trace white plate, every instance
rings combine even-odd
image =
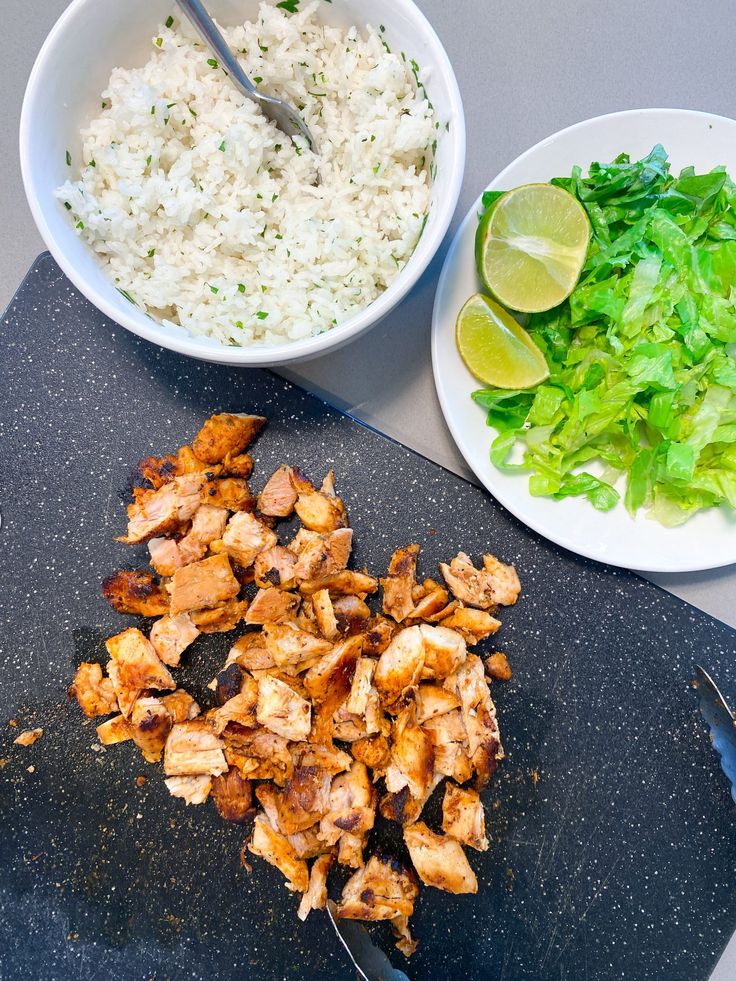
[[[736,562],[736,515],[728,508],[703,511],[679,528],[666,529],[641,512],[632,520],[621,502],[610,513],[597,512],[585,498],[570,498],[560,501],[532,497],[527,490],[528,476],[503,474],[491,464],[488,451],[495,431],[485,426],[486,412],[471,400],[471,393],[481,386],[465,368],[455,346],[455,320],[464,301],[480,288],[474,261],[474,241],[480,197],[460,228],[444,264],[435,301],[432,334],[432,351],[435,381],[445,418],[454,438],[470,467],[493,496],[522,522],[550,540],[578,554],[621,567],[654,572],[683,572],[719,567]],[[592,161],[608,161],[625,151],[634,159],[643,156],[658,142],[668,151],[674,173],[689,164],[704,172],[721,163],[736,175],[736,120],[699,112],[674,109],[643,109],[611,114],[584,121],[543,140],[520,156],[489,184],[489,189],[506,189],[569,174],[575,163],[586,169]]]

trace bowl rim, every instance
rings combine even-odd
[[[97,0],[72,0],[49,32],[36,58],[27,83],[20,116],[19,141],[21,171],[26,196],[32,216],[46,246],[59,266],[76,288],[106,316],[132,333],[160,346],[197,359],[232,365],[267,366],[311,359],[343,346],[379,322],[404,299],[427,269],[446,236],[456,209],[464,176],[467,140],[464,109],[458,82],[447,52],[432,25],[413,0],[393,0],[395,7],[412,19],[418,32],[433,49],[435,56],[433,69],[445,84],[452,123],[450,131],[451,158],[444,166],[449,174],[447,191],[435,204],[437,216],[431,236],[422,235],[407,263],[390,286],[366,307],[333,330],[287,343],[238,348],[217,342],[205,345],[197,335],[172,336],[163,332],[158,323],[143,312],[128,311],[108,300],[78,272],[73,262],[67,258],[50,226],[36,186],[32,147],[34,122],[38,117],[36,109],[42,94],[42,80],[49,61],[74,21]],[[409,268],[421,248],[421,259]]]

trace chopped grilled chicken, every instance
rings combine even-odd
[[[253,837],[248,846],[250,852],[261,857],[279,869],[287,880],[287,888],[299,892],[306,892],[309,884],[309,877],[306,861],[297,858],[294,849],[286,837],[271,827],[266,818],[259,814],[254,821]]]
[[[416,951],[417,943],[413,938],[409,929],[409,917],[405,916],[399,916],[392,919],[391,924],[392,930],[396,939],[395,945],[404,956],[408,958]]]
[[[363,850],[366,842],[365,838],[345,832],[339,837],[338,848],[338,855],[337,859],[339,864],[357,869],[365,864],[363,854]]]
[[[200,634],[200,630],[196,627],[187,613],[172,615],[165,615],[155,622],[150,633],[150,640],[158,656],[162,662],[170,666],[179,666],[182,653],[189,647]]]
[[[288,549],[279,545],[275,545],[258,554],[255,559],[254,573],[256,585],[263,588],[273,586],[285,589],[291,589],[296,585],[295,570],[297,563],[297,557]]]
[[[225,772],[228,768],[222,739],[217,736],[205,719],[195,719],[190,721],[175,724],[166,741],[164,757],[164,771],[167,776],[188,775],[204,775],[217,776]]]
[[[133,708],[130,719],[133,740],[139,748],[148,762],[155,763],[160,759],[168,736],[173,724],[171,714],[163,703],[155,697],[138,698]]]
[[[178,544],[178,550],[182,560],[182,564],[188,564],[202,558],[206,555],[209,545],[214,541],[220,539],[226,526],[229,514],[227,509],[209,504],[201,504],[193,518],[191,528]]]
[[[435,626],[423,624],[419,628],[423,640],[425,658],[422,678],[428,680],[441,680],[449,676],[464,662],[467,655],[466,643],[460,635],[444,626]]]
[[[333,640],[337,637],[338,631],[338,627],[333,604],[328,590],[324,589],[313,594],[312,599],[312,606],[316,624],[322,636],[329,640]]]
[[[267,423],[266,417],[252,415],[220,413],[214,415],[207,419],[192,443],[193,452],[199,459],[208,464],[218,463],[230,455],[237,455],[243,452],[255,439]]]
[[[460,607],[460,603],[456,600],[452,599],[444,608],[433,614],[424,616],[425,622],[432,623],[440,623],[449,617]]]
[[[320,823],[320,835],[327,844],[339,843],[338,861],[342,864],[358,867],[363,864],[362,851],[365,838],[374,825],[376,804],[376,793],[364,764],[355,761],[348,772],[334,776],[329,794],[329,805]]]
[[[156,537],[148,540],[148,548],[150,556],[150,564],[160,576],[170,578],[184,563],[177,540],[161,537]]]
[[[138,475],[149,483],[156,489],[171,481],[180,474],[177,457],[169,454],[159,458],[150,456],[140,460],[136,468]]]
[[[194,473],[204,473],[215,476],[220,473],[221,468],[217,465],[208,464],[198,458],[194,453],[190,445],[185,445],[178,450],[177,457],[177,471],[178,475],[182,475]]]
[[[356,740],[351,745],[351,751],[355,760],[363,763],[373,771],[374,779],[383,776],[390,762],[390,749],[388,739],[381,733]]]
[[[460,700],[458,696],[442,687],[429,683],[421,683],[414,694],[417,707],[417,720],[421,725],[428,720],[456,709],[460,706]]]
[[[396,792],[407,784],[413,797],[424,798],[434,775],[434,749],[432,737],[416,722],[416,705],[412,702],[403,709],[395,720],[392,730],[391,762],[386,773],[386,786],[389,792]]]
[[[164,780],[166,786],[172,796],[183,798],[187,805],[199,805],[205,803],[210,793],[212,786],[212,777],[205,775],[197,775],[195,776],[173,776]]]
[[[112,681],[108,678],[103,676],[101,665],[94,663],[82,663],[77,670],[74,680],[69,690],[69,696],[75,696],[84,714],[90,718],[101,715],[105,715],[118,711],[118,705]]]
[[[485,851],[489,848],[485,832],[485,820],[483,806],[477,791],[460,787],[449,780],[446,784],[442,808],[443,816],[442,830],[451,837],[479,851]]]
[[[442,774],[435,773],[424,795],[419,798],[412,796],[408,785],[393,793],[389,792],[380,801],[380,811],[383,817],[405,826],[415,823],[419,818],[425,805],[436,787],[443,778]]]
[[[504,681],[509,681],[512,677],[512,672],[511,667],[505,654],[501,652],[495,652],[485,660],[485,671],[488,676],[495,680]]]
[[[243,777],[260,780],[273,780],[281,787],[294,771],[294,765],[289,750],[287,740],[264,728],[255,729],[246,729],[231,723],[226,729],[222,737],[225,744],[225,754],[228,763],[237,767]]]
[[[468,644],[475,645],[487,637],[497,632],[501,626],[501,622],[485,611],[466,607],[458,607],[446,618],[441,621],[442,626],[453,630],[460,634]]]
[[[259,685],[254,678],[247,676],[244,680],[243,690],[227,701],[220,707],[212,711],[208,716],[213,726],[214,731],[221,734],[229,723],[235,722],[244,727],[253,729],[257,727],[258,723],[256,716],[259,693]]]
[[[331,471],[323,482],[321,489],[318,492],[297,468],[293,468],[291,474],[292,483],[298,494],[295,509],[304,526],[309,530],[324,533],[348,527],[348,518],[343,501],[334,494],[334,475]]]
[[[309,702],[301,697],[286,684],[278,679],[265,675],[260,678],[258,683],[257,722],[286,739],[297,741],[304,740],[308,737],[311,726],[311,707]]]
[[[201,474],[194,473],[176,477],[156,490],[141,492],[128,508],[128,526],[127,535],[119,540],[129,544],[134,544],[161,535],[175,531],[191,519],[200,503],[200,495],[207,479]]]
[[[520,582],[515,567],[501,562],[494,556],[486,553],[483,557],[483,566],[486,573],[492,578],[494,591],[494,601],[498,604],[504,606],[515,605],[521,590]]]
[[[119,613],[152,617],[167,613],[171,599],[163,585],[156,580],[152,573],[141,570],[121,570],[104,580],[101,592],[110,605]]]
[[[498,760],[503,758],[503,750],[501,746],[495,708],[484,675],[483,662],[476,655],[469,655],[466,661],[458,670],[455,676],[446,680],[445,684],[448,689],[456,692],[461,701],[462,716],[468,743],[468,753],[476,773],[476,787],[480,790],[486,785],[495,772]]]
[[[178,689],[169,695],[160,696],[160,701],[167,709],[175,723],[182,722],[193,719],[200,714],[200,708],[197,702],[193,699],[191,695],[182,689]]]
[[[317,767],[308,767],[300,766],[295,769],[293,774],[286,782],[282,790],[275,793],[274,802],[277,814],[279,831],[287,835],[293,835],[316,825],[330,809],[332,777],[329,773]]]
[[[322,589],[327,589],[331,596],[342,596],[346,595],[357,596],[363,600],[367,595],[375,593],[379,587],[376,579],[364,573],[348,570],[343,570],[326,577],[302,582],[299,588],[302,595],[311,596]]]
[[[340,903],[337,908],[337,915],[342,918],[375,921],[393,919],[398,916],[411,916],[419,890],[415,874],[404,866],[394,857],[387,855],[373,855],[363,867],[353,874],[344,887]]]
[[[123,715],[117,715],[96,727],[97,734],[101,744],[105,746],[112,745],[125,741],[132,740],[132,728],[130,724]]]
[[[108,672],[113,684],[121,712],[127,719],[130,715],[135,701],[145,689],[164,690],[174,690],[176,685],[166,666],[161,662],[152,644],[137,628],[129,628],[106,641],[106,647],[112,659],[108,666]]]
[[[200,497],[202,503],[212,506],[238,512],[249,512],[255,510],[256,498],[251,494],[247,480],[237,477],[223,477],[209,480],[202,489]]]
[[[462,551],[448,564],[441,563],[440,569],[454,597],[469,606],[489,610],[498,605],[510,605],[516,602],[520,589],[518,577],[513,566],[504,565],[491,555],[484,556],[484,567],[481,571],[474,567],[469,557]]]
[[[376,665],[375,659],[362,657],[357,660],[349,697],[346,703],[345,707],[349,713],[359,716],[364,716],[368,707],[370,694],[372,690],[372,680]]]
[[[395,635],[400,629],[395,622],[377,614],[369,620],[363,627],[365,636],[364,651],[367,655],[374,656],[382,654],[387,648]]]
[[[269,479],[258,498],[258,508],[263,515],[284,518],[288,517],[293,513],[298,494],[291,480],[291,469],[283,464]]]
[[[422,821],[404,828],[404,839],[414,866],[421,880],[427,885],[456,894],[465,893],[477,893],[477,881],[459,842],[449,837],[435,834]]]
[[[264,626],[262,634],[264,645],[276,665],[299,664],[307,660],[313,659],[329,652],[333,648],[331,643],[286,623],[269,623]]]
[[[390,707],[417,685],[422,675],[425,661],[425,648],[420,626],[413,626],[403,630],[396,635],[379,659],[374,676],[374,683],[384,702]]]
[[[419,599],[409,615],[409,620],[419,620],[424,621],[445,609],[449,600],[449,595],[447,590],[437,584],[436,587]]]
[[[296,767],[315,767],[334,775],[350,768],[352,760],[349,754],[340,749],[307,743],[297,743],[289,748]]]
[[[243,687],[246,675],[244,671],[236,661],[227,664],[215,677],[208,687],[215,692],[215,698],[218,706],[222,706],[228,701],[240,693]]]
[[[253,470],[253,459],[248,453],[240,453],[235,455],[229,454],[224,458],[222,464],[224,473],[229,476],[239,477],[246,480],[251,477]]]
[[[319,826],[316,825],[304,831],[286,837],[292,846],[297,857],[303,859],[309,859],[326,854],[333,854],[333,849],[326,846],[319,836]],[[264,810],[271,820],[268,810],[264,804]]]
[[[352,548],[353,531],[348,528],[341,528],[322,534],[313,533],[299,550],[294,575],[301,580],[323,579],[346,569]]]
[[[315,707],[315,720],[310,740],[315,743],[332,746],[332,722],[334,714],[347,698],[349,694],[355,669],[355,664],[361,652],[362,638],[358,636],[349,638],[337,645],[330,653],[323,656],[320,661],[307,672],[304,678],[305,688]]]
[[[226,662],[226,668],[234,663],[247,671],[266,670],[275,666],[275,662],[266,649],[261,631],[247,633],[237,640],[230,650]]]
[[[212,796],[219,815],[225,820],[236,823],[244,823],[251,812],[252,800],[251,782],[243,778],[235,767],[230,767],[225,773],[214,778],[212,782]]]
[[[215,555],[186,566],[176,572],[171,583],[171,613],[173,614],[216,607],[221,603],[236,596],[240,590],[240,584],[234,576],[227,555]]]
[[[295,614],[301,601],[300,596],[273,587],[265,589],[260,589],[250,604],[245,619],[246,624],[256,624],[277,623],[289,618]]]
[[[474,770],[469,756],[467,739],[460,709],[456,709],[429,719],[422,725],[432,738],[435,754],[435,772],[452,778],[459,783],[463,783],[471,778]]]
[[[223,550],[227,552],[235,562],[242,566],[247,567],[253,564],[256,558],[260,553],[272,548],[278,544],[278,536],[257,518],[248,512],[241,511],[231,517],[222,536],[221,543]]]
[[[338,633],[343,636],[351,636],[357,634],[364,634],[370,621],[371,611],[364,601],[357,596],[351,595],[344,595],[332,598],[333,611],[335,616]]]
[[[246,616],[249,606],[247,599],[241,600],[231,599],[210,609],[191,611],[190,616],[193,623],[201,633],[220,633],[232,631]]]
[[[33,744],[44,735],[44,728],[38,727],[31,730],[26,730],[20,733],[20,735],[13,740],[14,744],[26,747]]]
[[[325,909],[327,900],[327,878],[335,857],[330,854],[323,854],[316,858],[311,867],[309,875],[309,883],[308,888],[303,895],[297,914],[300,920],[304,921],[312,910]]]
[[[419,544],[412,544],[398,549],[394,552],[390,561],[387,577],[381,580],[383,588],[383,610],[385,614],[394,618],[397,622],[401,622],[409,616],[414,608],[415,604],[412,594],[412,590],[416,584],[416,573],[417,561],[420,549]]]

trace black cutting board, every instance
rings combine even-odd
[[[248,876],[238,861],[244,830],[221,822],[211,805],[187,808],[167,795],[159,768],[148,766],[130,744],[98,751],[94,732],[64,695],[79,660],[104,660],[103,638],[134,621],[114,613],[99,595],[99,581],[117,567],[145,565],[145,547],[131,550],[112,540],[121,530],[131,464],[148,453],[176,448],[216,409],[266,413],[271,423],[255,447],[256,485],[281,461],[297,463],[316,478],[333,467],[356,532],[356,562],[382,571],[394,546],[414,540],[422,545],[422,572],[462,548],[477,557],[489,548],[519,568],[524,590],[519,605],[506,611],[495,646],[507,652],[515,669],[512,683],[494,686],[507,757],[487,794],[490,851],[469,855],[481,887],[478,895],[458,897],[424,889],[412,924],[421,944],[409,964],[393,949],[385,926],[373,931],[413,979],[648,979],[705,981],[736,923],[736,811],[687,685],[694,660],[709,666],[726,691],[736,691],[736,634],[635,575],[577,559],[529,533],[483,492],[357,423],[270,373],[202,364],[158,349],[109,323],[75,292],[48,255],[40,257],[3,321],[1,435],[0,758],[8,761],[0,771],[0,977],[7,979],[350,978],[351,971],[322,912],[301,925],[280,874],[258,859]],[[230,638],[214,636],[196,642],[186,677],[203,686],[223,659]],[[44,737],[25,750],[12,744],[19,730],[40,724]]]

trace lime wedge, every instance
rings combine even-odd
[[[563,189],[550,184],[528,184],[510,191],[497,201],[481,219],[476,236],[476,261],[481,279],[494,297],[507,308],[523,312],[541,312],[552,308],[563,302],[572,292],[578,280],[585,261],[590,235],[590,225],[585,210],[575,197]]]
[[[549,374],[547,363],[542,353],[524,329],[510,314],[491,299],[481,294],[475,294],[465,303],[458,316],[456,324],[456,341],[460,355],[471,373],[483,383],[496,387],[508,389],[523,389],[533,387],[545,380]]]

